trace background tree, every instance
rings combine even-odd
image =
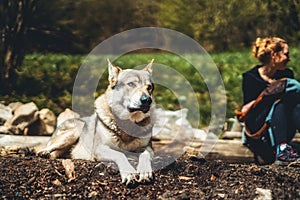
[[[18,88],[15,84],[21,64],[25,54],[36,51],[47,52],[65,52],[72,53],[76,52],[76,40],[69,28],[63,26],[65,25],[58,20],[63,16],[63,9],[58,9],[60,1],[34,0],[1,0],[0,3],[0,66],[0,95],[8,95]]]
[[[35,8],[35,1],[33,0],[14,1],[6,0],[2,0],[2,4],[0,4],[0,23],[1,21],[0,34],[1,39],[0,48],[0,77],[1,93],[6,93],[12,89],[15,75],[14,70],[20,65],[25,53],[26,49],[26,41],[25,39],[28,28],[28,24],[32,18]]]

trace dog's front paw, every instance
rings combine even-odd
[[[126,185],[126,186],[134,184],[137,180],[137,174],[134,168],[132,166],[130,169],[124,170],[125,169],[120,170],[121,178],[122,179],[122,183]]]
[[[122,182],[123,183],[127,186],[132,185],[137,181],[137,174],[135,169],[128,163],[123,163],[122,165],[118,165],[121,167],[119,169],[120,171]]]
[[[138,182],[144,182],[142,183],[149,182],[153,179],[153,177],[151,163],[153,157],[153,153],[152,149],[148,147],[144,152],[140,154],[139,159],[138,165],[137,168],[137,172],[139,176]]]
[[[149,163],[139,163],[139,165],[137,167],[137,172],[139,177],[137,181],[140,182],[149,182],[153,179],[153,175],[150,161]]]

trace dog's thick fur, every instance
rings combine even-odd
[[[143,70],[138,70],[128,69],[124,70],[114,65],[108,60],[109,81],[109,85],[105,93],[96,99],[95,104],[95,113],[91,116],[85,118],[69,119],[59,126],[46,147],[38,152],[38,156],[55,158],[62,157],[68,157],[76,159],[103,160],[114,161],[117,165],[119,169],[123,183],[128,184],[135,181],[142,182],[146,182],[152,180],[152,171],[151,162],[153,155],[153,151],[151,145],[151,136],[154,119],[152,118],[155,105],[152,98],[153,84],[151,80],[153,59]],[[127,153],[133,153],[138,156],[138,164],[136,169],[128,162]]]

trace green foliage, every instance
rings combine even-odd
[[[138,27],[147,26],[156,26],[157,24],[156,16],[157,8],[157,2],[153,0],[149,1],[139,0],[131,1],[133,0],[83,0],[79,1],[67,0],[56,0],[52,1],[44,0],[39,0],[33,25],[35,32],[29,39],[36,44],[33,49],[44,52],[46,51],[62,53],[86,53],[88,52],[105,39],[126,30]]]
[[[16,81],[16,88],[11,94],[2,98],[8,102],[19,100],[23,102],[34,101],[40,108],[47,107],[51,108],[55,113],[59,113],[65,108],[71,106],[71,94],[73,85],[79,65],[83,57],[79,56],[62,55],[52,54],[43,55],[41,54],[32,54],[26,56],[22,66],[18,72],[18,78]]]
[[[32,19],[27,20],[28,24],[24,47],[30,46],[30,50],[46,51],[64,53],[87,53],[98,44],[104,40],[116,34],[126,30],[139,27],[156,26],[173,29],[181,32],[193,38],[211,52],[213,51],[234,50],[238,48],[248,47],[251,42],[258,36],[278,36],[287,39],[290,43],[299,44],[300,30],[300,5],[299,1],[293,0],[278,1],[262,0],[219,0],[215,1],[207,0],[151,0],[147,1],[141,0],[83,0],[79,1],[67,0],[40,0],[35,2]],[[0,21],[0,26],[7,27],[7,22],[5,12],[4,4],[0,3]],[[16,8],[9,13],[17,12]]]
[[[208,51],[219,51],[230,50],[239,48],[248,47],[255,38],[259,36],[277,36],[286,38],[291,43],[299,43],[300,23],[299,21],[300,17],[300,6],[299,2],[293,0],[281,1],[268,1],[254,0],[250,1],[242,0],[224,0],[220,1],[198,0],[167,0],[159,3],[158,20],[163,26],[180,31],[190,36],[203,45]]]
[[[84,56],[74,56],[59,54],[32,54],[26,56],[22,68],[18,71],[19,77],[16,83],[17,87],[10,95],[0,97],[0,99],[6,102],[20,101],[25,102],[33,101],[37,104],[39,108],[47,107],[53,110],[57,114],[66,108],[72,106],[72,93],[74,81],[76,77],[78,69],[85,58]],[[173,68],[181,74],[184,75],[195,91],[200,110],[200,126],[206,126],[210,121],[211,105],[209,92],[202,76],[186,60],[176,55],[168,53],[151,53],[141,54],[136,53],[132,54],[127,54],[118,58],[113,63],[124,68],[134,68],[137,66],[144,67],[153,57],[155,60],[155,64],[163,65]],[[232,52],[216,53],[211,55],[222,76],[226,91],[227,101],[227,117],[234,117],[234,109],[239,109],[242,104],[242,93],[241,89],[242,73],[259,63],[252,56],[249,51],[241,51],[239,52]],[[184,98],[176,96],[173,91],[162,85],[155,85],[155,95],[157,106],[167,109],[174,110],[180,109],[180,105],[177,98]],[[300,80],[300,49],[291,47],[290,52],[291,61],[288,66],[294,70],[296,79]],[[108,84],[107,77],[107,72],[105,72],[99,82],[97,91],[94,95],[96,97],[104,92]],[[155,70],[154,64],[154,75],[167,79],[171,79],[173,85],[180,85],[181,83],[171,77],[166,76],[163,72]],[[82,90],[89,90],[89,85],[83,83]]]

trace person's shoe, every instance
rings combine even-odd
[[[294,149],[289,145],[285,143],[283,143],[277,146],[277,150],[275,164],[282,165],[286,165],[290,163],[300,159],[300,157]]]

